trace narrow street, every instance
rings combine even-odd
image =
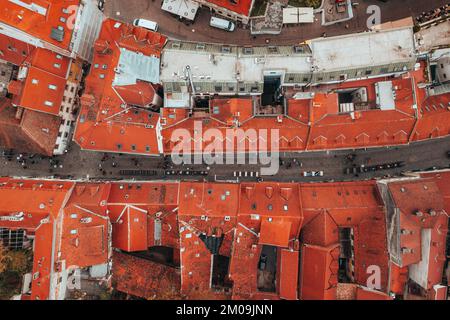
[[[51,177],[60,178],[113,180],[122,179],[151,180],[192,180],[205,179],[209,181],[222,180],[258,181],[256,175],[250,176],[250,172],[259,173],[261,166],[248,164],[244,165],[190,165],[186,164],[178,166],[172,164],[169,157],[165,163],[163,156],[158,157],[112,154],[107,154],[105,158],[103,153],[84,151],[74,144],[68,154],[58,157],[53,157],[51,165],[49,158],[40,159],[36,156],[26,162],[26,169],[17,158],[21,154],[14,154],[9,161],[4,155],[0,160],[0,175],[39,178]],[[414,143],[405,146],[363,149],[357,150],[342,150],[318,152],[283,153],[280,157],[283,163],[276,176],[263,176],[263,180],[290,181],[333,181],[362,180],[374,178],[382,178],[386,176],[397,176],[409,171],[446,168],[450,167],[450,159],[447,154],[450,149],[450,137]],[[354,174],[346,174],[346,169],[355,167],[377,165],[396,162],[403,161],[405,166],[398,168]],[[192,170],[205,171],[209,173],[205,176],[181,175],[177,173],[181,170],[185,171]],[[324,175],[320,177],[303,177],[303,171],[323,171]],[[154,174],[125,174],[120,170],[147,171],[155,171]],[[350,161],[346,158],[350,153],[355,155],[354,161]],[[166,175],[165,170],[175,171],[174,175]]]
[[[381,23],[392,21],[411,16],[416,16],[425,11],[444,5],[447,0],[433,0],[425,1],[409,0],[384,2],[375,0],[358,0],[359,5],[354,10],[354,18],[347,22],[325,27],[321,26],[320,15],[316,14],[316,22],[312,24],[285,26],[280,35],[265,35],[251,36],[248,25],[245,29],[241,27],[231,33],[226,31],[210,27],[209,22],[212,12],[207,8],[200,9],[194,22],[181,21],[176,17],[162,10],[160,0],[106,0],[104,13],[109,17],[131,23],[136,18],[144,18],[158,22],[160,27],[159,31],[173,39],[189,41],[232,44],[237,45],[264,45],[268,43],[274,45],[291,45],[322,36],[324,32],[329,36],[333,36],[357,32],[367,31],[367,20],[370,15],[366,13],[368,6],[377,4],[381,9]]]

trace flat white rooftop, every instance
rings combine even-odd
[[[376,94],[376,100],[378,107],[382,110],[395,110],[395,92],[393,86],[392,81],[382,81],[384,82],[379,82],[375,84]]]
[[[307,73],[311,72],[311,67],[308,56],[302,55],[248,55],[233,53],[216,53],[186,50],[164,49],[162,56],[161,74],[160,78],[162,82],[169,82],[184,81],[186,78],[186,66],[189,65],[194,82],[234,82],[238,81],[249,82],[263,82],[265,73],[271,71],[301,73]]]
[[[314,21],[314,9],[311,7],[289,7],[287,8],[283,8],[283,24],[287,24],[308,23],[313,23]]]
[[[186,66],[189,66],[192,74],[193,81],[209,81],[232,82],[236,81],[236,56],[231,54],[218,54],[206,52],[192,51],[186,50],[182,51],[178,50],[164,49],[161,59],[161,73],[160,78],[161,82],[175,82],[187,80]]]
[[[411,27],[403,28],[368,32],[328,38],[324,38],[316,39],[311,41],[311,47],[313,54],[313,61],[316,71],[321,72],[329,72],[337,70],[343,70],[369,66],[379,66],[394,63],[411,61],[415,59],[414,52],[415,52],[413,32]]]
[[[199,3],[189,0],[164,0],[161,9],[192,21],[193,20],[195,19],[196,14],[199,7]]]

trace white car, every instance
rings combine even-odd
[[[234,31],[236,26],[234,22],[224,19],[216,17],[211,17],[210,24],[210,26],[224,30],[231,32]]]
[[[144,19],[136,19],[133,21],[133,25],[139,27],[141,27],[147,29],[151,31],[157,32],[158,28],[159,27],[157,23],[153,21]]]
[[[322,171],[304,171],[303,174],[304,177],[322,177],[324,174],[324,172]]]

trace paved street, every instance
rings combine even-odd
[[[209,22],[211,14],[207,7],[200,10],[194,23],[182,22],[176,17],[160,9],[162,0],[106,0],[105,9],[105,14],[110,17],[131,23],[136,18],[145,18],[158,22],[160,26],[160,32],[174,39],[204,42],[210,42],[243,45],[264,45],[268,39],[270,44],[284,44],[288,45],[319,37],[325,32],[329,36],[341,35],[346,33],[361,32],[367,30],[367,20],[369,16],[366,12],[368,5],[377,4],[381,9],[381,17],[382,23],[420,14],[445,4],[447,0],[392,0],[386,3],[376,0],[358,0],[359,5],[354,10],[355,17],[349,21],[326,27],[322,27],[320,23],[320,16],[316,15],[316,23],[307,25],[284,27],[280,35],[261,35],[254,37],[250,35],[250,30],[241,28],[231,33],[210,27]]]
[[[163,157],[152,157],[112,154],[105,155],[99,152],[81,151],[76,144],[72,143],[71,150],[64,156],[51,158],[31,157],[25,154],[23,158],[16,151],[10,157],[0,156],[0,176],[53,177],[84,179],[88,178],[97,179],[173,179],[242,180],[256,181],[255,172],[259,172],[259,167],[254,165],[216,165],[209,167],[205,165],[191,165],[175,166],[168,160]],[[351,151],[307,152],[285,154],[281,155],[282,165],[277,175],[272,177],[262,177],[266,180],[289,181],[335,181],[362,179],[379,178],[389,175],[400,175],[403,171],[420,170],[431,168],[448,168],[450,163],[447,153],[450,149],[450,137],[417,143],[406,146]],[[188,40],[243,44],[265,43],[266,36],[252,39],[248,30],[239,29],[231,34],[220,30],[210,28],[208,24],[210,13],[203,9],[194,24],[187,25],[167,13],[160,10],[160,1],[138,0],[107,0],[105,12],[109,15],[129,22],[136,17],[145,17],[159,22],[161,32],[175,38]],[[366,9],[369,4],[375,3],[381,6],[383,22],[421,13],[446,3],[438,0],[421,1],[413,0],[383,2],[362,0],[358,6],[355,19],[349,22],[349,29],[339,25],[323,28],[319,24],[286,28],[281,35],[270,37],[270,43],[293,43],[319,36],[326,30],[328,35],[332,35],[365,30],[367,16]],[[357,174],[345,174],[346,168],[384,164],[404,160],[405,167]],[[165,169],[174,171],[185,170],[202,170],[208,172],[207,176],[165,175]],[[323,177],[303,178],[303,171],[324,171]],[[154,175],[148,172],[131,175],[120,170],[155,170]],[[353,152],[356,156],[352,163],[346,157]],[[115,12],[121,12],[118,17]]]
[[[309,152],[282,154],[281,158],[284,162],[276,176],[262,178],[265,180],[290,181],[337,181],[379,178],[389,175],[398,176],[403,172],[415,170],[425,170],[433,167],[440,168],[448,168],[450,163],[447,153],[450,149],[450,137],[416,143],[407,146],[378,148],[352,151],[347,150],[323,152]],[[259,165],[214,165],[209,168],[205,165],[194,165],[173,166],[170,161],[166,163],[166,168],[172,170],[203,170],[208,171],[208,176],[182,176],[177,174],[169,176],[165,175],[164,157],[153,158],[140,156],[109,154],[105,157],[103,153],[99,153],[84,151],[73,145],[69,153],[60,157],[54,157],[50,165],[50,159],[46,158],[41,160],[36,156],[32,159],[26,160],[25,167],[17,159],[20,154],[15,154],[9,162],[4,156],[0,160],[0,176],[55,177],[82,179],[90,178],[95,179],[133,179],[140,180],[173,179],[177,180],[182,179],[232,180],[236,181],[235,172],[242,171],[240,181],[257,181],[256,176],[250,177],[250,173],[259,171]],[[405,166],[401,168],[357,174],[345,174],[345,169],[363,165],[368,166],[394,162],[396,161],[405,161]],[[155,170],[157,174],[134,176],[121,174],[120,170]],[[303,177],[303,171],[324,171],[324,176],[312,178]],[[357,155],[352,163],[346,158],[350,154]],[[247,170],[248,176],[244,177]]]

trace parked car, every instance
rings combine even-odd
[[[324,172],[322,171],[304,171],[303,174],[304,177],[322,177],[324,174]]]
[[[210,26],[224,30],[231,32],[234,31],[236,26],[234,22],[224,19],[215,17],[211,17],[210,24]]]
[[[155,32],[157,31],[159,26],[158,25],[156,22],[150,20],[142,19],[136,19],[133,21],[133,25],[135,26],[144,28]]]

